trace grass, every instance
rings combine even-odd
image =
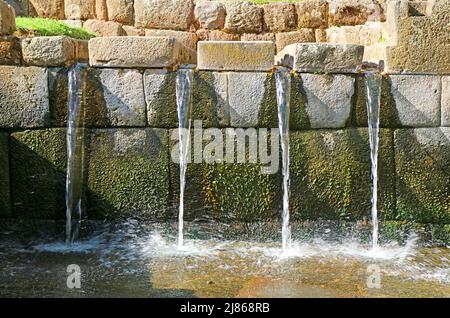
[[[72,27],[65,23],[66,22],[50,19],[39,18],[21,17],[16,17],[16,24],[17,30],[19,34],[32,34],[38,36],[54,36],[63,35],[78,39],[87,40],[96,36],[95,34],[88,31],[82,28]]]

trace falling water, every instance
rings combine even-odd
[[[282,223],[282,247],[284,251],[291,246],[291,232],[289,222],[290,215],[289,214],[290,175],[289,174],[290,165],[289,150],[289,106],[290,100],[290,73],[286,70],[280,69],[275,73],[276,81],[279,129],[282,151],[282,163],[283,185],[283,200]]]
[[[67,167],[66,190],[66,243],[71,243],[77,238],[82,215],[81,207],[82,199],[83,177],[84,155],[84,127],[82,105],[83,87],[86,65],[82,64],[76,64],[69,72],[69,100],[68,111],[67,134]],[[72,219],[72,214],[76,212],[78,215],[78,220],[74,223]]]
[[[379,141],[380,109],[381,87],[381,76],[379,73],[369,72],[365,74],[365,76],[367,91],[367,103],[368,123],[370,147],[370,154],[372,166],[371,168],[372,178],[372,206],[371,210],[373,231],[372,238],[372,246],[375,250],[378,246],[378,212],[377,208],[378,196],[378,155]]]
[[[177,109],[179,124],[179,153],[180,175],[180,191],[178,225],[178,248],[182,248],[184,243],[184,202],[185,180],[185,176],[189,152],[190,138],[190,129],[191,123],[189,118],[191,94],[191,87],[193,76],[193,71],[189,69],[180,69],[177,74],[176,87],[176,93]]]

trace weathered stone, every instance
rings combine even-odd
[[[244,41],[270,41],[275,43],[275,34],[273,33],[263,33],[259,34],[249,33],[244,33],[243,35],[242,33],[241,40]]]
[[[371,169],[369,141],[367,129],[347,129],[343,130],[320,130],[300,132],[294,132],[290,133],[291,164],[290,168],[291,174],[291,189],[290,207],[292,220],[300,220],[328,219],[333,220],[353,220],[370,219],[371,197]],[[379,183],[383,185],[379,189],[379,218],[384,219],[393,219],[395,210],[395,179],[394,156],[392,130],[381,129],[379,143]]]
[[[84,20],[91,19],[95,18],[95,4],[96,0],[64,0],[65,8],[65,15],[66,19],[75,20]]]
[[[63,22],[69,26],[78,28],[82,28],[83,26],[83,21],[81,20],[63,20],[65,21]]]
[[[50,119],[52,127],[54,126],[59,127],[67,127],[68,107],[68,68],[48,68],[48,74],[49,99],[50,115],[51,115]]]
[[[13,7],[2,1],[0,3],[0,35],[8,35],[12,34],[15,30],[16,28],[15,17],[15,13]]]
[[[0,127],[13,128],[43,127],[48,123],[49,115],[48,88],[47,85],[47,72],[46,68],[28,67],[0,66]]]
[[[94,33],[98,36],[104,37],[121,36],[125,35],[125,31],[123,29],[121,24],[117,22],[110,21],[94,20],[86,20],[88,21],[84,22],[83,27],[87,30]]]
[[[240,39],[240,35],[238,34],[227,33],[219,30],[207,30],[201,29],[196,32],[199,41],[239,41]]]
[[[360,37],[359,35],[361,45],[367,46],[379,44],[382,40],[382,24],[378,22],[366,22],[366,24],[362,26],[361,25],[360,32]]]
[[[409,17],[403,15],[401,8],[395,7],[407,4],[403,1],[392,1],[388,3],[387,33],[389,37],[387,41],[385,65],[387,70],[396,72],[400,71],[405,72],[447,73],[450,68],[450,44],[448,40],[448,18],[450,14],[450,2],[446,0],[437,0],[429,4],[435,3],[429,15]]]
[[[230,41],[226,42],[218,41],[204,41],[198,43],[198,68],[202,70],[225,70],[248,71],[269,71],[273,66],[273,58],[275,49],[273,42],[265,41],[258,42]]]
[[[144,218],[148,220],[162,219],[166,218],[169,199],[169,161],[168,136],[166,129],[99,129],[92,132],[90,144],[90,157],[88,171],[88,211],[90,216],[94,218],[112,218],[123,217]]]
[[[108,19],[108,15],[107,0],[95,0],[95,5],[96,19],[101,20],[107,21]]]
[[[29,4],[28,0],[5,0],[3,1],[10,5],[14,9],[16,16],[35,16],[33,13],[32,15],[30,11],[29,13]]]
[[[442,88],[441,109],[441,125],[444,126],[449,126],[450,128],[450,76],[443,76],[442,79]]]
[[[296,12],[298,17],[298,28],[327,28],[328,24],[328,18],[329,6],[327,1],[321,0],[307,0],[295,4],[296,8]]]
[[[161,0],[157,1],[139,0],[134,0],[135,16],[135,26],[142,28],[170,29],[179,30],[189,30],[189,28],[194,21],[194,2],[191,0]]]
[[[57,19],[63,20],[65,17],[64,0],[29,0],[28,5],[33,7],[39,17]]]
[[[273,74],[261,73],[246,73],[230,72],[228,75],[228,92],[230,119],[230,126],[235,127],[277,127],[277,113],[276,92]]]
[[[267,30],[271,32],[284,32],[292,30],[297,27],[297,21],[295,13],[295,5],[290,3],[272,3],[268,4],[264,4],[262,7],[264,12],[264,25]]]
[[[118,22],[122,24],[133,24],[134,14],[134,0],[106,0],[107,6],[108,20]]]
[[[258,6],[251,3],[245,2],[239,2],[237,3],[226,3],[226,9],[227,13],[225,23],[225,31],[229,32],[238,33],[258,33],[262,31],[263,12],[262,8]]]
[[[348,44],[359,45],[361,44],[360,35],[361,30],[361,26],[343,26],[341,27],[331,27],[326,30],[327,36],[327,42],[333,43],[344,44]]]
[[[78,61],[84,62],[88,62],[89,60],[89,41],[85,40],[73,39],[75,46],[75,59]]]
[[[20,42],[17,37],[9,36],[0,36],[0,65],[20,65],[22,58],[22,52]]]
[[[133,26],[129,26],[123,25],[122,27],[125,32],[127,36],[145,36],[145,29],[143,29],[137,28]]]
[[[315,38],[316,42],[320,43],[327,42],[327,36],[326,29],[316,29],[315,32]]]
[[[150,127],[171,128],[177,127],[178,120],[176,100],[176,73],[164,70],[146,70],[144,73],[144,82],[145,96],[147,107],[147,114],[148,124]]]
[[[363,61],[367,62],[371,62],[376,64],[380,64],[381,61],[385,61],[387,60],[386,55],[386,46],[382,44],[378,43],[380,44],[368,45],[370,46],[365,46],[364,50],[364,54]]]
[[[57,129],[36,130],[12,133],[10,141],[11,165],[11,181],[12,203],[14,216],[18,217],[52,219],[65,217],[65,188],[66,176],[65,169],[67,161],[66,152],[66,129],[56,128]]]
[[[303,89],[306,96],[306,111],[312,128],[340,128],[345,127],[350,118],[351,107],[354,94],[355,81],[354,77],[347,75],[328,75],[306,74],[301,74],[303,85]]]
[[[286,47],[275,57],[278,64],[294,69],[296,71],[307,72],[348,73],[354,73],[361,67],[364,49],[364,46],[350,45],[346,45],[323,43],[299,44],[293,44]]]
[[[329,3],[329,25],[333,26],[352,25],[361,25],[368,21],[384,21],[384,16],[383,11],[379,3],[368,0],[334,0]]]
[[[10,188],[9,163],[9,157],[8,134],[0,131],[0,217],[11,217]]]
[[[435,127],[440,125],[440,106],[441,80],[439,76],[415,75],[390,75],[390,94],[392,98],[393,107],[395,107],[399,122],[402,126],[417,127]]]
[[[179,31],[170,30],[166,30],[146,29],[145,32],[145,36],[150,37],[167,37],[176,39],[182,46],[182,50],[183,58],[184,62],[188,64],[196,64],[197,58],[197,36],[195,33]]]
[[[191,116],[193,120],[202,120],[203,127],[229,127],[230,119],[228,97],[228,81],[226,73],[212,72],[195,72],[194,79],[192,97],[192,107]]]
[[[286,46],[296,43],[315,42],[315,33],[313,29],[300,29],[300,30],[289,32],[276,33],[276,44],[277,52],[279,52],[283,50]]]
[[[138,70],[122,69],[90,69],[87,76],[86,109],[86,120],[88,124],[99,127],[124,126],[133,126],[131,127],[145,126],[146,122],[144,92],[142,75]]]
[[[446,127],[436,128],[400,129],[395,131],[395,157],[397,181],[397,220],[411,220],[422,223],[450,224],[450,128]]]
[[[157,68],[170,67],[179,63],[183,63],[181,51],[181,46],[174,38],[148,37],[105,37],[103,38],[94,38],[89,41],[89,45],[90,65],[102,67],[122,67]]]
[[[197,22],[201,28],[206,29],[221,29],[224,27],[226,12],[224,5],[222,3],[214,2],[203,0],[196,2],[195,7],[195,15]]]
[[[44,66],[67,66],[72,64],[75,60],[75,53],[76,53],[74,41],[70,38],[65,36],[51,36],[47,37],[41,37],[27,38],[22,40],[22,50],[24,62],[29,65]]]

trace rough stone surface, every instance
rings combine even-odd
[[[450,76],[443,76],[442,79],[442,88],[441,109],[441,122],[442,126],[446,126],[450,127]]]
[[[10,188],[9,163],[9,149],[8,134],[0,131],[0,217],[11,217]]]
[[[230,72],[228,75],[228,92],[230,119],[230,125],[233,127],[277,127],[277,113],[276,92],[274,80],[274,76],[266,73],[246,73]]]
[[[308,72],[325,72],[334,73],[338,72],[349,73],[355,73],[361,66],[363,57],[364,47],[355,45],[346,45],[323,43],[313,43],[309,44],[293,44],[288,46],[276,56],[276,60],[278,64],[294,69],[295,71]]]
[[[376,2],[369,0],[335,0],[329,2],[329,25],[333,26],[352,25],[361,25],[368,21],[384,21],[384,16],[383,11],[380,5]]]
[[[29,12],[28,0],[4,0],[4,2],[5,2],[11,6],[15,11],[16,16],[34,16],[34,14],[32,14],[36,12]]]
[[[282,51],[285,47],[294,43],[315,42],[315,33],[313,29],[300,29],[300,30],[289,32],[276,33],[276,44],[277,52],[278,52]]]
[[[27,38],[22,40],[22,50],[24,62],[29,65],[44,66],[67,66],[71,64],[75,61],[75,53],[76,53],[74,41],[70,38],[65,36],[51,36],[47,37],[41,37]]]
[[[169,199],[169,174],[168,137],[167,130],[149,129],[102,129],[93,131],[90,140],[90,157],[88,169],[88,214],[94,218],[108,218],[127,217],[151,219],[162,219],[167,218],[167,210]]]
[[[86,99],[86,115],[87,123],[96,126],[105,126],[109,127],[120,126],[133,126],[131,127],[145,126],[146,122],[144,92],[142,75],[138,70],[122,69],[90,69],[88,73],[88,79]]]
[[[197,35],[194,33],[181,31],[167,30],[145,29],[145,36],[150,37],[168,37],[176,39],[182,46],[182,50],[183,58],[184,62],[188,64],[196,64],[197,60]]]
[[[83,21],[81,20],[64,20],[63,22],[72,27],[82,28],[83,26]]]
[[[108,17],[108,20],[118,22],[122,24],[133,24],[134,10],[134,0],[106,0]]]
[[[22,52],[20,42],[17,37],[9,36],[0,36],[0,65],[20,65],[22,58]]]
[[[10,141],[11,163],[11,186],[13,213],[15,217],[38,218],[48,219],[59,218],[64,218],[65,214],[65,187],[66,177],[65,168],[67,160],[66,153],[66,129],[55,128],[57,129],[36,130],[12,133]]]
[[[46,68],[28,67],[0,66],[0,127],[12,128],[19,127],[41,127],[48,124],[49,114],[48,92],[47,79],[47,72]]]
[[[263,25],[263,12],[262,8],[258,6],[251,3],[245,2],[241,2],[237,3],[226,3],[226,9],[227,13],[225,23],[225,31],[229,32],[238,33],[258,33],[262,31]]]
[[[12,34],[15,30],[16,29],[15,18],[15,13],[13,7],[2,1],[0,3],[0,35],[8,35]]]
[[[395,108],[398,115],[399,123],[404,126],[415,127],[434,127],[440,125],[440,107],[441,85],[441,80],[439,76],[415,75],[390,75],[390,94]]]
[[[176,40],[172,38],[150,37],[105,37],[103,38],[94,38],[89,41],[89,45],[90,65],[102,67],[122,67],[157,68],[170,67],[183,62],[181,58],[181,47]]]
[[[49,104],[51,117],[50,117],[52,128],[53,126],[60,127],[67,127],[68,107],[68,68],[48,68]]]
[[[75,20],[84,20],[91,19],[95,18],[95,4],[96,0],[64,0],[65,8],[65,15],[66,19]]]
[[[290,204],[291,216],[293,220],[301,219],[313,220],[318,218],[333,220],[370,220],[371,196],[371,166],[369,154],[370,150],[367,129],[352,129],[341,130],[316,130],[301,132],[292,132],[290,136],[291,162],[291,197]],[[394,155],[392,130],[386,129],[380,129],[379,168],[379,181],[383,186],[379,187],[379,216],[381,220],[395,218],[395,180]]]
[[[139,0],[134,0],[135,16],[135,26],[143,28],[169,29],[180,30],[188,30],[191,25],[194,21],[194,2],[191,0],[161,0],[157,1]]]
[[[95,0],[95,7],[96,19],[101,20],[107,21],[108,19],[108,15],[107,0]]]
[[[89,31],[90,31],[94,33],[98,36],[104,37],[121,36],[125,35],[125,32],[121,24],[117,22],[112,21],[108,21],[96,20],[91,19],[84,22],[83,27]]]
[[[297,22],[295,12],[295,5],[288,3],[273,3],[269,4],[265,4],[262,6],[264,13],[264,26],[268,31],[273,32],[284,32],[289,31],[297,27]]]
[[[402,129],[395,131],[395,151],[397,182],[397,220],[413,220],[420,223],[427,223],[450,224],[450,128],[446,127],[436,128]]]
[[[63,20],[65,18],[64,7],[64,0],[29,0],[28,3],[29,6],[33,7],[39,17]]]
[[[196,32],[199,41],[239,41],[240,39],[240,35],[238,34],[227,33],[219,30],[207,30],[201,29]]]
[[[362,26],[343,26],[341,27],[331,27],[326,30],[327,38],[327,42],[333,43],[346,44],[360,45],[361,43],[360,34]]]
[[[247,71],[269,71],[273,66],[273,58],[275,49],[273,42],[265,41],[258,42],[216,41],[205,41],[198,43],[198,68],[202,70],[224,70]]]
[[[173,128],[177,127],[178,120],[176,100],[176,73],[164,70],[146,70],[144,73],[144,82],[145,96],[147,107],[147,117],[149,126],[153,127],[168,128]]]
[[[328,75],[306,74],[301,74],[303,84],[303,88],[306,98],[306,112],[310,122],[311,128],[340,128],[345,127],[350,118],[350,114],[352,106],[352,99],[355,92],[354,88],[355,80],[352,76],[344,75]]]
[[[367,46],[379,44],[382,40],[382,23],[376,22],[366,22],[366,24],[360,27],[360,41],[361,45]]]
[[[244,41],[271,41],[275,43],[275,34],[273,33],[263,33],[259,34],[249,33],[244,33],[243,35],[242,33],[241,40]]]
[[[137,27],[124,25],[122,27],[125,32],[127,36],[145,36],[145,29],[135,28]]]
[[[327,38],[326,29],[316,29],[315,32],[315,38],[316,42],[327,42]]]
[[[191,116],[193,120],[202,120],[203,127],[227,127],[230,123],[228,96],[228,82],[227,73],[213,72],[196,72],[194,76],[194,80],[192,96],[192,107]]]
[[[75,49],[75,56],[77,61],[84,62],[88,62],[89,60],[89,41],[85,40],[74,39]]]
[[[298,18],[298,28],[320,28],[322,29],[328,27],[328,16],[329,6],[327,1],[321,0],[306,0],[295,4]]]
[[[224,27],[226,12],[225,7],[222,3],[203,0],[196,2],[195,7],[195,15],[197,22],[201,28],[206,29],[221,29]]]

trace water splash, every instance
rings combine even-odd
[[[189,116],[190,112],[191,92],[191,86],[193,79],[193,71],[190,69],[181,69],[177,72],[176,87],[176,93],[177,109],[179,125],[178,129],[179,137],[179,153],[180,175],[180,191],[178,225],[178,238],[177,242],[178,248],[182,249],[184,242],[184,203],[185,177],[189,152],[190,138],[190,132],[191,122]]]
[[[379,139],[380,113],[381,85],[381,81],[382,77],[379,73],[369,72],[365,74],[365,76],[367,91],[367,104],[368,124],[370,148],[372,183],[372,202],[371,213],[373,230],[372,239],[372,247],[375,251],[378,247],[378,211],[377,207],[378,201],[378,161]]]
[[[290,97],[290,73],[286,70],[280,69],[275,73],[276,82],[279,128],[282,152],[282,163],[283,185],[283,200],[282,223],[282,246],[283,250],[287,250],[291,245],[291,236],[289,208],[290,184],[290,176],[289,172],[290,166],[289,131],[289,119]]]
[[[67,165],[66,188],[66,243],[69,244],[75,240],[78,234],[82,216],[82,199],[84,157],[84,116],[82,107],[83,87],[85,73],[87,66],[84,64],[76,64],[69,72],[69,99],[68,110],[67,133]],[[74,223],[72,219],[73,212],[78,214],[78,220]]]

